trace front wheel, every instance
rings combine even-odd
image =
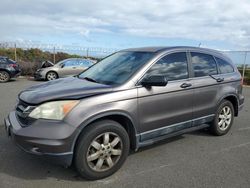
[[[213,134],[219,136],[227,134],[231,127],[233,123],[234,117],[234,108],[231,102],[227,100],[223,100],[220,104],[217,110],[215,118],[212,123],[210,128]]]
[[[51,71],[46,74],[46,79],[49,81],[57,79],[58,77],[57,73],[53,71]]]
[[[85,178],[91,180],[95,180],[104,178],[111,175],[117,171],[121,167],[125,161],[129,152],[129,137],[125,129],[118,123],[114,121],[110,120],[104,120],[102,121],[96,122],[88,126],[81,136],[78,142],[75,155],[75,164],[76,168],[81,175]]]

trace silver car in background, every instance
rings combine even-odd
[[[82,72],[94,64],[91,60],[87,59],[79,58],[68,58],[70,59],[66,59],[59,62],[53,66],[39,69],[36,71],[34,75],[35,79],[40,80],[44,79],[47,80],[54,80],[60,78],[77,75],[78,74]]]

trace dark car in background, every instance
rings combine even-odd
[[[71,58],[63,60],[52,66],[44,67],[46,68],[41,68],[36,71],[34,75],[35,79],[40,80],[44,79],[50,81],[50,80],[54,80],[60,78],[77,75],[82,72],[94,64],[93,63],[92,61],[88,59],[78,58]]]
[[[76,77],[65,78],[33,86],[21,92],[18,96],[18,101],[15,111],[11,112],[5,120],[5,125],[8,135],[12,136],[17,145],[27,152],[48,157],[68,166],[74,163],[79,173],[85,178],[93,180],[106,177],[117,171],[125,161],[130,150],[137,150],[141,147],[146,146],[170,137],[197,130],[207,128],[215,135],[219,136],[227,134],[232,126],[235,117],[243,107],[244,99],[242,92],[242,78],[236,67],[228,57],[216,51],[202,48],[182,47],[153,47],[147,48],[128,49],[120,51],[100,61]]]
[[[7,57],[0,56],[0,83],[7,82],[12,78],[16,77],[20,74],[21,70],[19,66],[16,62],[11,59],[10,59]]]

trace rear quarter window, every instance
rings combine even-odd
[[[6,58],[0,58],[0,63],[6,63]]]
[[[219,70],[220,73],[223,74],[230,73],[234,72],[234,69],[232,65],[228,62],[222,59],[215,57],[215,59],[216,59]]]

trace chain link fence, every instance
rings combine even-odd
[[[32,49],[39,49],[43,51],[49,52],[55,55],[58,53],[65,53],[72,54],[84,57],[101,58],[102,58],[119,50],[120,49],[112,48],[90,47],[88,47],[77,45],[67,45],[51,44],[47,44],[31,42],[0,42],[0,48],[9,49],[13,49],[14,53],[14,59],[17,60],[17,56],[16,49],[20,48],[25,50]]]
[[[49,44],[45,44],[33,42],[0,42],[0,49],[7,49],[12,50],[8,56],[19,62],[26,61],[20,57],[19,58],[17,53],[18,49],[28,50],[31,49],[38,49],[44,52],[47,52],[48,54],[45,53],[43,59],[36,59],[36,57],[32,58],[32,62],[36,62],[44,60],[49,60],[55,63],[64,58],[70,56],[65,56],[65,54],[73,54],[78,57],[91,58],[95,59],[99,59],[111,54],[119,50],[118,48],[110,48],[90,47],[86,47],[78,45],[69,45]],[[245,51],[230,50],[226,51],[220,51],[224,54],[230,57],[237,66],[242,75],[244,83],[250,85],[250,51]]]
[[[119,49],[109,48],[91,47],[87,47],[76,45],[66,45],[50,44],[46,44],[30,42],[0,42],[0,56],[6,56],[17,61],[20,66],[22,70],[21,75],[26,76],[32,76],[37,69],[41,67],[43,61],[49,61],[55,64],[56,63],[64,59],[78,57],[90,59],[95,61],[115,52]]]

